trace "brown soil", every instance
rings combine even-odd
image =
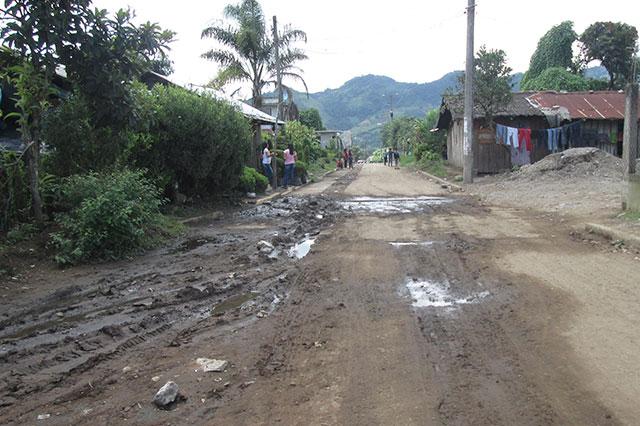
[[[468,187],[469,191],[491,204],[508,205],[516,207],[524,207],[547,212],[556,212],[562,215],[594,215],[598,217],[609,215],[620,208],[622,187],[621,183],[622,169],[621,160],[595,148],[574,148],[560,153],[552,154],[538,162],[524,167],[517,171],[501,175],[481,177]]]
[[[636,284],[640,263],[630,253],[611,253],[572,235],[570,228],[552,216],[508,207],[486,207],[463,195],[450,195],[417,174],[366,164],[362,170],[337,172],[319,184],[308,186],[288,197],[226,215],[215,222],[194,224],[188,235],[171,246],[126,262],[58,271],[39,265],[25,280],[0,284],[11,303],[2,304],[0,331],[0,423],[33,424],[39,414],[51,414],[42,424],[350,424],[443,424],[514,425],[566,424],[585,425],[633,424],[640,414],[638,381],[633,372],[640,361],[640,334],[635,306],[640,302],[640,290]],[[176,382],[187,399],[166,412],[153,406],[150,399],[168,379]],[[317,234],[309,255],[298,261],[283,254],[306,233]],[[200,357],[226,359],[231,363],[224,373],[203,372],[194,360]],[[415,282],[431,283],[447,294],[442,301],[437,291],[426,299],[408,288]],[[282,253],[273,260],[256,248],[260,240],[269,240]]]

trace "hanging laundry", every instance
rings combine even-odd
[[[496,143],[499,144],[505,144],[506,137],[507,133],[507,127],[503,125],[497,124],[496,125]]]
[[[531,129],[518,129],[518,138],[521,146],[524,146],[526,151],[529,152],[533,151],[532,150],[531,135]]]
[[[508,127],[507,129],[507,133],[508,145],[509,145],[515,148],[519,148],[518,133],[518,128]]]

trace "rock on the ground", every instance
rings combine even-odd
[[[267,253],[271,253],[274,249],[275,248],[272,244],[267,241],[263,240],[262,240],[257,243],[257,247],[260,252]]]
[[[164,408],[176,401],[179,392],[179,388],[177,384],[173,381],[169,381],[164,385],[162,386],[156,394],[153,399],[153,403],[160,408]]]
[[[212,359],[206,358],[198,358],[196,361],[203,369],[204,372],[223,372],[226,368],[229,362],[225,360]]]

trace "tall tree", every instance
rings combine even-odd
[[[19,115],[18,121],[26,150],[25,155],[28,171],[34,218],[40,223],[44,220],[43,208],[39,188],[39,157],[41,145],[40,127],[43,113],[47,109],[51,93],[51,85],[62,50],[73,48],[78,42],[78,37],[83,31],[86,15],[91,0],[5,0],[4,7],[0,11],[0,18],[4,23],[0,35],[7,46],[17,52],[22,59],[22,63],[12,69],[10,75],[17,90]]]
[[[634,56],[638,48],[638,33],[636,27],[620,22],[596,22],[587,28],[579,38],[582,45],[582,53],[585,61],[599,60],[609,73],[609,89],[622,87],[626,81],[632,78],[634,60]]]
[[[572,21],[564,21],[550,29],[539,41],[536,49],[531,58],[529,68],[524,76],[521,84],[523,89],[528,90],[528,82],[540,75],[545,69],[557,67],[567,69],[571,68],[573,64],[573,55],[572,46],[578,37],[574,30]]]
[[[306,126],[311,128],[315,130],[324,130],[323,123],[319,111],[315,108],[310,108],[300,112],[300,116],[299,121]]]
[[[231,22],[225,25],[213,25],[203,29],[201,37],[214,39],[220,44],[222,48],[209,50],[201,56],[218,63],[220,68],[213,85],[220,87],[233,82],[250,82],[252,89],[252,97],[254,106],[258,107],[262,106],[262,94],[264,89],[269,86],[275,86],[275,44],[272,34],[272,30],[267,27],[262,9],[257,0],[244,0],[236,5],[227,5],[224,10],[224,15]],[[300,30],[285,27],[283,31],[278,34],[278,44],[280,55],[280,64],[282,77],[299,81],[306,87],[304,80],[296,63],[307,58],[303,51],[293,46],[296,41],[306,41],[306,34]]]
[[[589,90],[591,88],[590,81],[580,75],[572,73],[564,68],[558,67],[552,67],[545,70],[535,78],[528,80],[525,90],[538,91],[548,90],[573,92]]]
[[[493,118],[495,114],[506,106],[512,99],[510,76],[512,69],[506,65],[506,54],[503,50],[497,49],[488,50],[484,45],[480,47],[474,61],[475,72],[474,87],[474,101],[476,106],[483,112],[485,125],[489,126],[493,126]]]

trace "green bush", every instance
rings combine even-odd
[[[0,152],[0,231],[6,231],[19,222],[28,220],[31,207],[31,198],[28,185],[28,178],[24,162],[15,152]]]
[[[447,173],[444,165],[444,161],[440,155],[431,151],[426,151],[422,153],[421,159],[416,162],[416,166],[421,170],[425,171],[439,177],[446,177]]]
[[[240,177],[238,188],[243,192],[249,192],[264,193],[269,183],[267,178],[256,170],[256,169],[248,167],[244,167],[242,175]]]
[[[60,187],[60,192],[69,212],[57,215],[56,221],[61,231],[52,234],[52,242],[57,250],[55,260],[60,264],[70,264],[95,259],[115,259],[152,245],[154,241],[154,234],[163,220],[159,210],[162,203],[159,190],[139,171],[126,170],[110,173],[92,173],[72,176],[63,180]]]
[[[303,161],[296,161],[295,166],[295,176],[299,177],[302,179],[306,180],[306,176],[308,175],[308,171],[309,167],[307,163]]]
[[[157,86],[151,91],[157,102],[157,125],[151,130],[153,141],[142,146],[142,152],[137,153],[137,165],[148,169],[156,176],[167,176],[178,185],[178,190],[187,195],[211,195],[237,187],[244,163],[249,153],[251,137],[250,125],[246,118],[230,104],[205,95],[199,95],[180,88]]]

